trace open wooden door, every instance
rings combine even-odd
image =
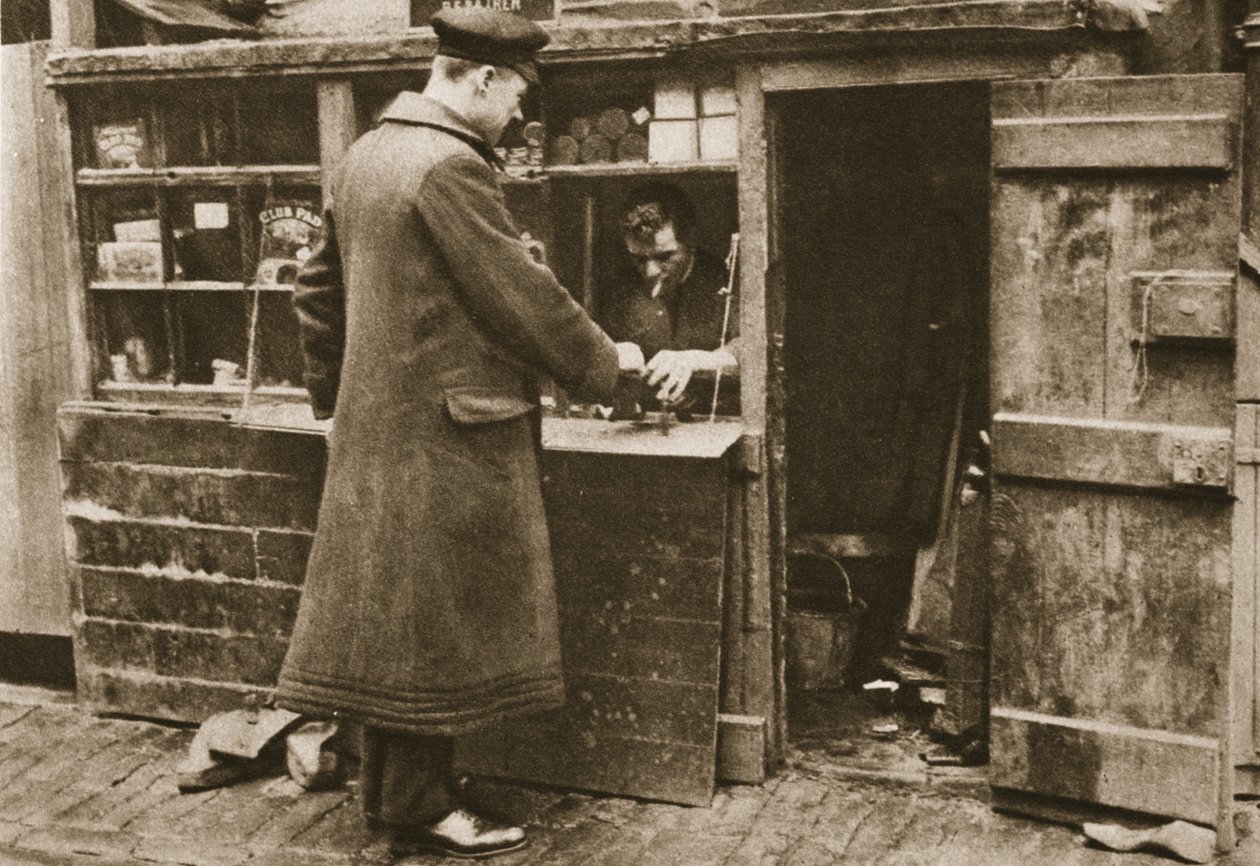
[[[1232,793],[1222,758],[1228,755],[1234,394],[1234,291],[1239,253],[1242,75],[997,82],[992,89],[992,296],[991,316],[994,495],[991,780],[999,801],[1010,805],[1091,803],[1214,824],[1225,814]]]

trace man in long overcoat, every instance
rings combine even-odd
[[[579,397],[610,403],[621,369],[642,369],[638,348],[613,344],[518,237],[498,187],[493,146],[510,120],[521,117],[520,100],[536,73],[532,56],[548,40],[545,30],[510,13],[468,8],[443,10],[433,20],[440,46],[425,93],[402,92],[376,127],[353,145],[332,176],[323,243],[304,265],[295,290],[312,405],[318,418],[334,417],[323,498],[299,612],[278,688],[278,704],[302,713],[359,720],[364,726],[361,794],[368,821],[388,831],[395,854],[423,850],[459,856],[483,856],[523,846],[523,829],[492,823],[457,806],[451,776],[451,737],[512,716],[557,707],[563,700],[555,593],[538,469],[538,387],[544,375]]]

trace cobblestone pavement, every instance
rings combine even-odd
[[[833,754],[811,748],[796,752],[786,769],[764,786],[721,787],[710,808],[689,808],[489,782],[472,782],[470,798],[532,828],[529,849],[490,861],[499,866],[820,866],[833,863],[914,866],[1165,866],[1173,861],[1147,855],[1117,854],[1088,848],[1070,829],[994,814],[982,800],[983,786],[963,775],[934,778],[901,770],[891,774],[841,767]],[[259,779],[216,790],[180,795],[173,774],[193,732],[132,720],[96,718],[67,705],[22,706],[0,702],[0,863],[106,866],[151,863],[197,866],[362,866],[390,861],[385,845],[364,828],[352,791],[305,792],[286,777]],[[414,856],[408,864],[456,862]]]

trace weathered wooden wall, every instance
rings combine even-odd
[[[211,713],[241,706],[246,693],[269,693],[275,682],[297,605],[322,485],[324,442],[319,436],[243,429],[212,416],[197,418],[68,406],[60,410],[60,428],[68,551],[74,588],[75,653],[80,700],[91,709],[198,722]]]
[[[465,744],[464,762],[476,771],[561,785],[708,805],[715,775],[727,467],[726,461],[548,452],[544,462],[544,484],[555,565],[567,702],[563,710],[496,729]]]
[[[75,645],[80,699],[93,710],[193,721],[242,704],[247,694],[270,695],[283,658],[299,598],[322,486],[325,442],[319,435],[240,427],[212,414],[148,413],[72,403],[60,412],[67,535],[75,595]],[[568,704],[562,711],[488,735],[473,765],[482,771],[691,803],[708,802],[716,767],[728,463],[721,459],[546,452],[544,485],[556,567]],[[499,736],[511,741],[499,751],[490,747]]]
[[[0,181],[3,231],[3,275],[0,279],[0,478],[0,631],[66,636],[70,631],[69,593],[62,554],[54,413],[59,402],[74,397],[66,289],[68,282],[63,251],[68,241],[62,206],[71,193],[70,180],[60,170],[54,144],[56,108],[52,94],[43,85],[43,65],[47,52],[47,43],[6,44],[2,50],[3,110]]]

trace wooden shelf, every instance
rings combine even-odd
[[[268,285],[248,284],[241,282],[199,281],[172,281],[164,283],[151,283],[112,281],[94,281],[89,284],[89,289],[95,291],[165,291],[188,292],[252,292],[256,291],[290,293],[294,290],[291,284]]]
[[[732,160],[699,160],[690,162],[667,163],[633,162],[562,165],[547,166],[540,170],[543,176],[553,178],[581,178],[620,177],[699,173],[736,174],[738,166],[737,162]]]
[[[273,182],[319,186],[321,182],[321,171],[319,165],[297,165],[174,167],[170,168],[99,169],[85,168],[76,171],[76,186],[83,187],[177,187],[181,186],[263,184]]]
[[[150,405],[167,405],[176,404],[239,406],[245,394],[244,382],[226,387],[207,384],[182,384],[174,385],[161,382],[119,382],[107,380],[97,384],[97,391],[102,398],[114,402],[123,402]],[[267,386],[254,388],[251,394],[251,402],[302,403],[309,399],[305,388],[293,387]]]

